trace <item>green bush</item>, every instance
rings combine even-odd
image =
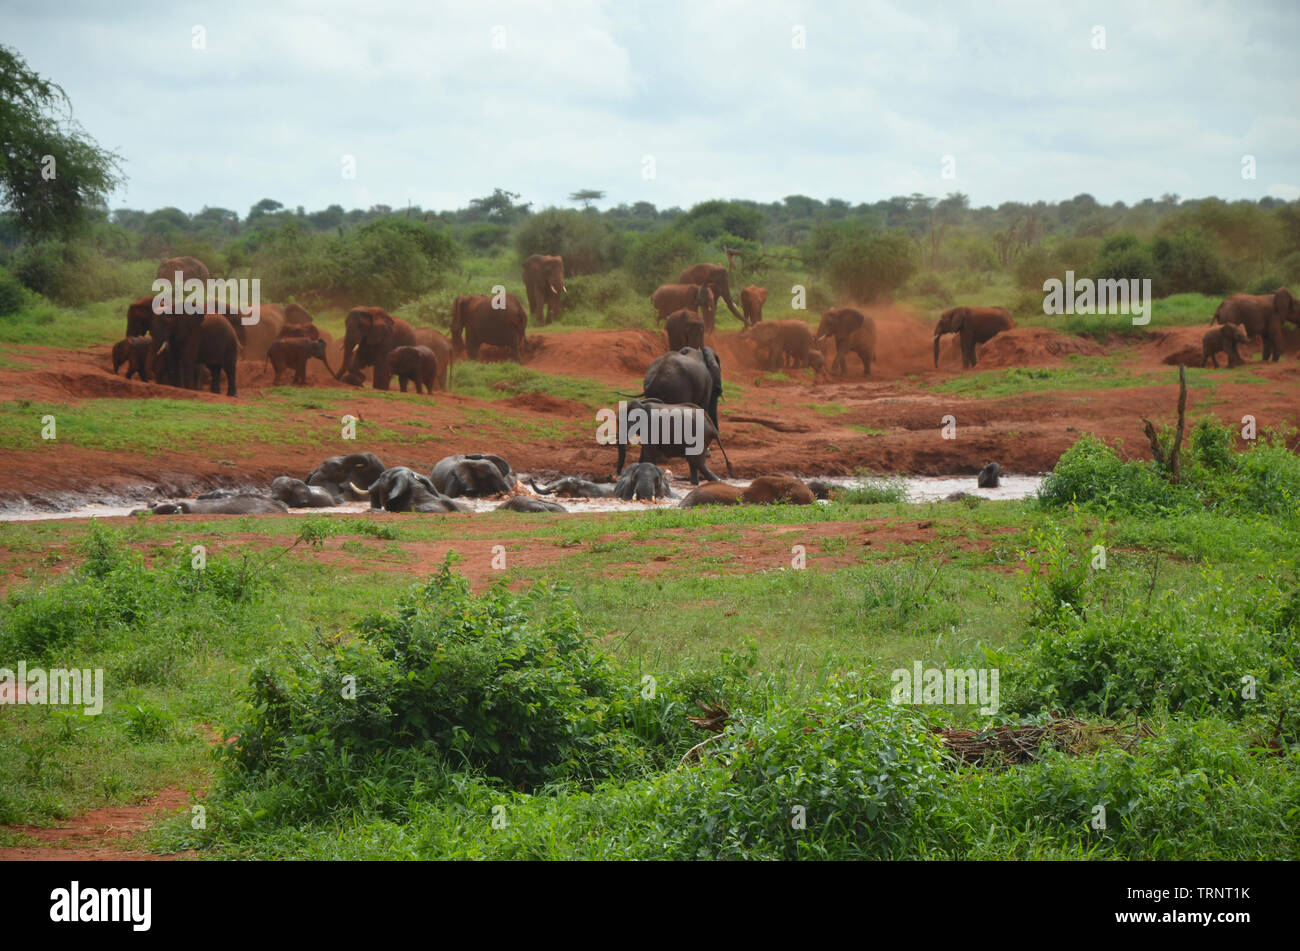
[[[521,261],[534,254],[559,255],[564,258],[566,275],[585,275],[606,271],[622,263],[624,247],[622,235],[615,232],[609,224],[598,216],[571,209],[550,208],[528,217],[517,229],[514,238],[514,247]]]
[[[831,284],[839,293],[854,301],[868,302],[882,295],[891,294],[911,277],[918,265],[916,247],[907,235],[899,231],[888,231],[876,234],[857,234],[848,236],[834,245],[827,258],[826,273]]]
[[[1150,279],[1154,280],[1158,277],[1157,269],[1150,250],[1134,235],[1125,233],[1112,236],[1104,241],[1091,268],[1094,280],[1111,280]]]
[[[0,317],[7,316],[18,312],[26,303],[27,295],[22,283],[6,269],[0,267]]]
[[[1189,504],[1163,476],[1153,463],[1121,460],[1114,450],[1099,438],[1091,434],[1085,434],[1061,455],[1053,471],[1039,488],[1038,499],[1045,506],[1059,508],[1075,503],[1087,503],[1103,509],[1122,509],[1149,508],[1174,511]]]
[[[1177,293],[1192,292],[1214,295],[1228,293],[1233,282],[1220,260],[1208,237],[1201,231],[1188,228],[1168,237],[1157,238],[1152,244],[1151,253],[1155,270],[1154,293],[1162,297]]]
[[[694,235],[674,229],[666,229],[638,236],[632,240],[625,257],[624,266],[636,291],[644,295],[649,295],[662,284],[675,282],[683,269],[703,260],[705,256],[704,246]]]

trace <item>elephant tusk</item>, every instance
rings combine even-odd
[[[359,494],[364,494],[368,491],[359,487],[353,482],[349,481],[347,484],[353,491]]]
[[[156,352],[159,355],[163,353],[166,349],[168,345],[168,341],[164,341],[162,345],[160,346]]]

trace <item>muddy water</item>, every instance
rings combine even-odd
[[[938,477],[901,477],[897,479],[907,490],[909,502],[919,503],[938,501],[955,492],[963,492],[993,500],[1011,500],[1025,498],[1035,493],[1045,477],[1041,475],[1003,475],[997,489],[976,489],[974,476]],[[91,504],[80,504],[69,500],[58,510],[46,510],[29,507],[0,508],[0,521],[24,521],[124,516],[146,504],[140,501],[104,500]],[[673,508],[690,490],[690,484],[675,483],[674,488],[678,498],[630,502],[617,499],[556,499],[572,513],[594,512],[642,511],[649,508]],[[294,509],[289,514],[360,514],[369,511],[368,502],[353,502],[329,509]],[[500,499],[459,499],[474,511],[489,511],[501,504]],[[822,480],[834,486],[852,487],[861,484],[861,479],[830,477]],[[725,480],[741,488],[749,485],[748,480]]]

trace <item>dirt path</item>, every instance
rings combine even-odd
[[[66,821],[55,827],[9,826],[5,830],[20,833],[41,844],[0,848],[0,861],[154,861],[193,858],[196,852],[161,854],[140,851],[130,846],[162,816],[187,809],[189,796],[183,789],[167,788],[145,802],[136,805],[105,807]]]

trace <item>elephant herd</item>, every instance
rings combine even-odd
[[[680,498],[672,489],[668,474],[653,463],[641,462],[628,467],[611,486],[569,475],[544,486],[529,478],[526,486],[505,459],[495,454],[473,453],[448,456],[436,463],[427,475],[407,466],[386,466],[374,453],[354,453],[327,458],[304,478],[277,476],[265,492],[221,488],[190,499],[154,503],[131,514],[282,514],[296,508],[332,508],[349,502],[368,501],[370,510],[435,514],[472,511],[461,498],[504,498],[497,509],[521,512],[568,512],[555,498],[645,500]],[[684,508],[713,504],[811,504],[815,498],[830,499],[830,488],[821,482],[804,483],[790,476],[762,476],[743,489],[713,481],[691,491],[678,506]]]

